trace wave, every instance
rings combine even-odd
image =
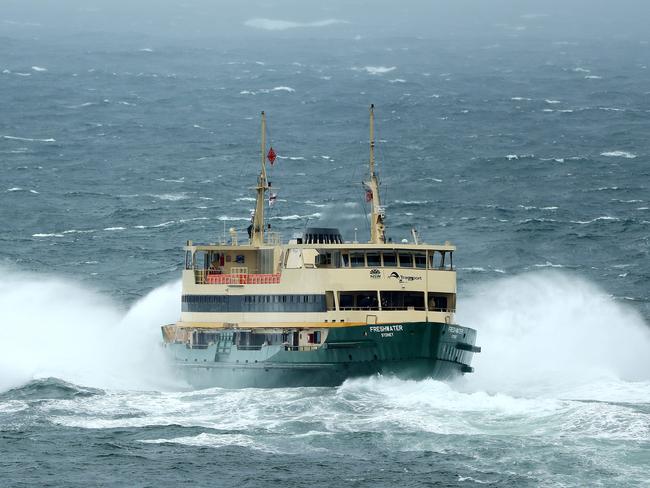
[[[154,290],[125,311],[102,294],[89,290],[87,285],[78,284],[47,275],[20,272],[3,268],[0,274],[0,342],[13,345],[0,355],[0,391],[21,385],[36,379],[55,378],[76,384],[102,388],[161,388],[172,384],[160,346],[160,326],[177,320],[180,313],[180,282],[164,285]],[[38,297],[38,307],[33,306],[34,297]]]
[[[395,66],[388,67],[384,66],[367,66],[360,68],[353,68],[353,70],[358,71],[365,71],[369,74],[374,75],[382,75],[386,73],[391,72],[397,69]]]
[[[55,142],[57,141],[53,138],[45,138],[41,139],[37,138],[28,138],[15,136],[3,135],[2,137],[5,139],[32,142]]]
[[[151,194],[150,196],[157,199],[168,201],[178,201],[183,200],[189,198],[187,194],[185,193],[170,193],[166,194]]]
[[[258,18],[252,18],[245,21],[244,25],[248,27],[270,31],[282,31],[290,29],[317,27],[325,27],[340,24],[346,24],[350,22],[338,19],[327,19],[309,22],[298,22],[278,19]]]
[[[596,394],[601,398],[607,398],[607,391],[589,392],[590,385],[619,381],[632,382],[650,380],[650,328],[636,310],[614,300],[603,290],[581,278],[556,270],[547,270],[506,278],[475,286],[460,303],[458,318],[461,324],[475,328],[479,330],[478,344],[482,346],[482,353],[475,355],[476,374],[466,379],[471,388],[505,393],[520,396],[552,396],[558,398],[590,397]],[[576,388],[583,388],[577,396]]]
[[[601,156],[612,157],[621,157],[629,159],[633,159],[637,157],[637,155],[633,153],[626,151],[619,150],[603,152],[602,151]]]
[[[620,219],[616,217],[608,216],[601,216],[585,221],[570,221],[571,223],[585,225],[593,223],[600,221],[619,221]]]
[[[295,92],[295,89],[287,86],[279,86],[271,89],[271,91],[282,91],[291,92]]]

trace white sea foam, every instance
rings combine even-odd
[[[511,97],[511,100],[516,101],[530,101],[534,100],[532,98],[524,97]]]
[[[256,201],[256,199],[252,197],[239,197],[234,200],[236,201]]]
[[[271,91],[278,91],[295,92],[295,89],[291,87],[285,86],[279,86],[271,89]]]
[[[125,227],[120,226],[117,226],[113,227],[109,227],[102,229],[105,231],[116,231],[125,230]]]
[[[195,436],[188,436],[165,439],[161,439],[141,440],[140,442],[151,444],[177,444],[186,446],[219,448],[229,446],[238,446],[256,450],[278,454],[279,452],[273,449],[263,446],[259,441],[254,439],[250,436],[241,434],[224,434],[202,433]]]
[[[588,398],[595,393],[586,391],[576,395],[575,387],[620,379],[628,381],[650,381],[650,329],[637,312],[614,301],[607,293],[585,280],[557,271],[544,271],[517,276],[476,286],[459,305],[459,322],[479,329],[478,344],[482,346],[482,353],[475,355],[476,375],[468,380],[476,386],[519,395],[556,395]],[[604,399],[609,394],[599,389],[597,394]],[[619,399],[621,395],[609,395]]]
[[[344,24],[348,23],[347,21],[338,19],[327,19],[309,22],[300,22],[276,19],[260,18],[252,18],[245,21],[244,25],[248,27],[271,31],[280,31],[299,28],[321,27],[325,27],[340,24]]]
[[[612,151],[602,152],[601,154],[602,156],[611,157],[621,157],[629,159],[632,159],[637,157],[637,155],[633,153],[626,151],[618,150],[614,150],[616,151]]]
[[[305,157],[299,156],[282,156],[278,155],[277,158],[280,159],[286,159],[295,161],[298,160],[305,160]]]
[[[374,75],[382,75],[393,71],[397,69],[395,66],[388,67],[384,66],[366,66],[361,68],[353,68],[353,70],[358,71],[365,71],[369,74]]]
[[[588,79],[598,80],[603,78],[601,76],[593,75],[588,75],[583,78]]]
[[[55,142],[57,141],[53,138],[45,138],[41,139],[37,138],[28,138],[15,136],[3,135],[2,137],[9,140],[15,140],[31,142]]]
[[[219,215],[218,220],[223,221],[249,221],[250,219],[251,218],[244,217],[224,216],[220,216]]]
[[[178,201],[183,200],[188,198],[188,195],[185,193],[171,193],[167,194],[154,194],[150,195],[151,197],[156,198],[161,200],[172,201]]]
[[[34,71],[39,72],[44,72],[48,71],[47,68],[37,66],[33,66],[30,68]]]
[[[391,83],[406,83],[406,81],[405,79],[397,78],[396,79],[388,80],[390,84]]]
[[[37,237],[41,238],[50,237],[63,237],[63,234],[57,233],[36,233],[31,235],[33,236],[31,237]]]
[[[159,387],[170,383],[161,349],[157,345],[160,341],[160,325],[177,320],[180,312],[180,282],[160,287],[132,306],[126,313],[105,297],[90,290],[88,284],[78,284],[48,276],[44,273],[34,274],[3,269],[0,275],[0,342],[13,345],[0,356],[0,391],[37,378],[57,377],[77,384],[101,387],[134,388]],[[39,307],[33,307],[33,298],[38,297]],[[29,331],[29,340],[25,340],[25,331]]]
[[[549,104],[560,104],[561,102],[562,101],[551,99],[545,99],[545,102]]]
[[[13,192],[22,191],[23,189],[19,187],[13,187],[8,189],[7,188],[6,192]]]
[[[619,221],[620,219],[616,217],[608,216],[600,216],[593,219],[585,221],[571,221],[571,223],[581,224],[584,225],[589,224],[600,221]]]
[[[173,219],[172,221],[168,221],[158,224],[151,226],[154,228],[166,227],[176,222]]]
[[[321,213],[311,213],[313,214],[305,215],[301,215],[295,214],[283,216],[280,216],[270,217],[270,220],[291,220],[312,219],[316,219],[321,217]]]

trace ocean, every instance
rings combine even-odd
[[[494,42],[403,37],[338,39],[278,37],[267,43],[249,44],[227,39],[175,42],[145,36],[72,34],[55,38],[5,35],[0,43],[0,411],[0,486],[43,486],[387,486],[650,486],[650,52],[646,43],[632,40],[521,39],[505,36]],[[376,105],[378,161],[389,236],[400,241],[415,227],[424,241],[455,244],[459,283],[458,322],[479,330],[475,373],[450,383],[377,377],[349,380],[338,388],[193,390],[175,378],[161,353],[160,325],[179,319],[181,274],[184,241],[215,242],[233,227],[245,235],[259,163],[260,110],[267,113],[270,141],[279,158],[268,173],[278,197],[268,221],[286,239],[312,225],[340,227],[345,239],[369,235],[362,181],[367,171],[368,106]]]

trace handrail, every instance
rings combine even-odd
[[[254,284],[279,284],[281,279],[281,273],[273,274],[248,273],[246,267],[233,267],[232,271],[245,271],[247,272],[220,273],[210,270],[202,270],[194,269],[195,284],[229,284],[233,285]]]

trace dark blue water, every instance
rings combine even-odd
[[[650,429],[650,246],[650,77],[648,44],[630,41],[439,41],[410,38],[341,40],[281,39],[255,46],[233,41],[167,42],[141,38],[87,35],[49,40],[4,37],[0,43],[0,338],[0,464],[3,486],[178,486],[396,486],[640,486],[649,483]],[[389,237],[408,238],[413,225],[427,242],[450,241],[458,246],[459,321],[479,330],[480,355],[474,376],[450,385],[433,381],[413,383],[383,377],[351,381],[336,389],[191,391],[175,381],[159,352],[159,325],[177,320],[183,242],[215,242],[230,226],[245,231],[259,159],[259,111],[267,111],[272,145],[280,157],[269,173],[279,198],[269,220],[286,239],[308,225],[339,226],[347,239],[369,235],[361,183],[367,159],[367,109],[376,104],[379,164]]]

